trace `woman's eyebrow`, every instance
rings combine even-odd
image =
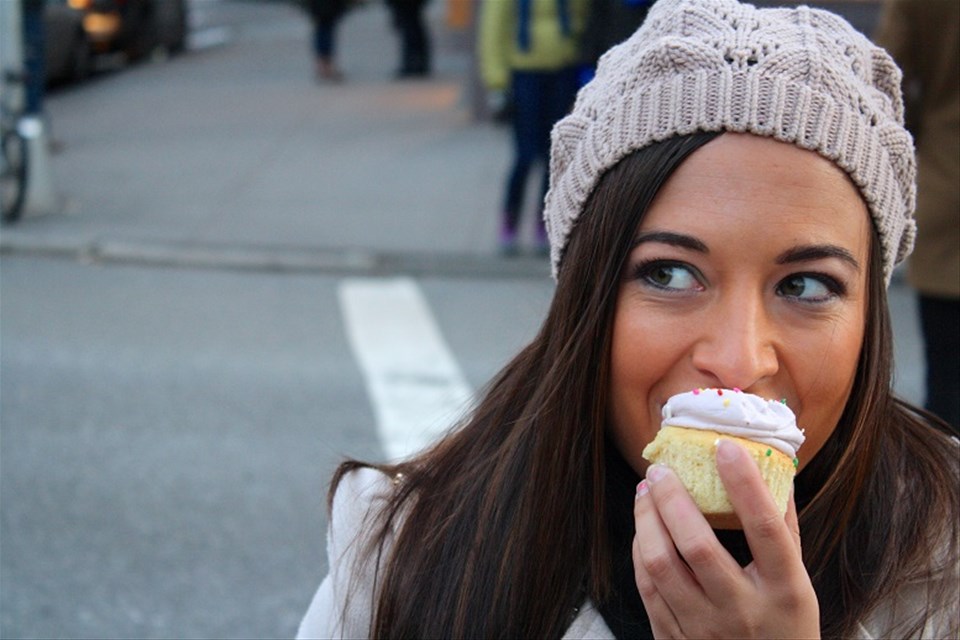
[[[816,260],[828,258],[837,258],[851,265],[856,271],[860,272],[860,264],[849,251],[841,247],[834,245],[806,245],[792,248],[780,254],[776,260],[777,264],[784,264]]]
[[[641,233],[634,239],[633,247],[637,247],[641,244],[649,242],[656,242],[675,246],[685,248],[706,254],[709,253],[708,247],[701,241],[693,237],[688,235],[664,231],[653,231],[649,232]]]

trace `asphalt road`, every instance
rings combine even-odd
[[[384,455],[362,373],[348,343],[337,294],[341,277],[94,265],[35,258],[2,259],[2,482],[0,486],[3,584],[0,611],[2,637],[158,638],[163,637],[290,637],[324,571],[324,491],[334,465],[346,455],[382,461]],[[533,333],[549,299],[548,284],[520,279],[490,281],[431,279],[417,281],[471,387],[477,388]]]

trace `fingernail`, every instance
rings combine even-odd
[[[665,466],[658,464],[654,464],[649,467],[646,474],[646,480],[651,484],[655,484],[665,476],[667,471]]]
[[[725,462],[733,462],[740,456],[740,448],[734,443],[728,440],[718,439],[716,456],[718,461]]]
[[[646,480],[642,480],[636,487],[636,497],[638,498],[647,495],[649,491],[649,487]]]

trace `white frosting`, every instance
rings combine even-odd
[[[804,441],[804,435],[797,426],[794,412],[785,404],[776,400],[768,400],[736,390],[711,388],[682,393],[671,397],[662,409],[662,426],[670,426],[710,430],[763,443],[779,450],[794,459],[797,451]]]

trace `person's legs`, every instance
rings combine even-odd
[[[550,139],[550,134],[554,124],[568,113],[574,102],[578,88],[578,71],[574,68],[568,68],[544,75],[543,98],[540,102],[540,112],[538,116],[537,150],[536,155],[548,166]],[[539,252],[549,253],[549,244],[542,216],[543,199],[545,198],[549,185],[549,171],[544,171],[541,187],[541,197],[536,230],[536,244]]]
[[[960,300],[927,296],[922,294],[918,297],[922,332],[925,344],[927,393],[925,407],[952,425],[956,433],[960,433]]]
[[[24,109],[26,114],[38,116],[44,114],[44,105],[46,74],[46,68],[44,44],[46,33],[43,11],[42,7],[38,8],[31,3],[25,3],[25,10],[22,16],[23,24],[24,63],[27,74],[25,86],[25,100]]]
[[[430,70],[430,57],[429,38],[422,14],[422,6],[417,3],[410,2],[394,6],[394,21],[401,38],[401,65],[398,71],[398,76],[404,77],[428,75]]]
[[[543,74],[528,72],[513,72],[512,77],[514,160],[508,177],[503,212],[503,224],[501,230],[501,247],[506,253],[515,250],[517,230],[519,226],[528,174],[538,155],[540,145],[539,136],[539,106],[542,100]]]
[[[336,20],[319,20],[315,22],[314,37],[314,50],[316,61],[316,73],[319,78],[336,80],[342,77],[335,63],[335,34]]]
[[[421,75],[427,75],[430,70],[430,46],[429,37],[423,17],[422,4],[411,9],[409,19],[407,34],[406,50],[403,62],[410,72]]]

